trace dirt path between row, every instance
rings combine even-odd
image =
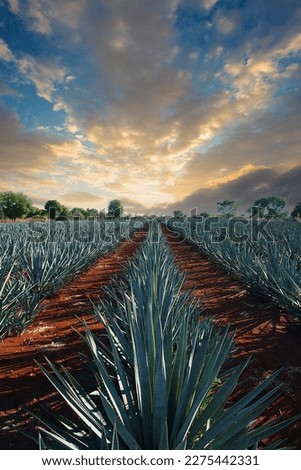
[[[235,338],[237,349],[235,357],[238,361],[252,355],[253,361],[248,367],[245,377],[248,381],[244,387],[240,387],[240,393],[244,393],[274,371],[283,368],[279,380],[283,381],[283,394],[269,409],[262,418],[262,422],[274,417],[288,417],[295,416],[301,412],[301,349],[300,345],[301,331],[301,324],[293,319],[277,306],[266,299],[252,295],[248,292],[241,282],[235,280],[220,267],[186,242],[177,240],[171,241],[171,237],[167,237],[172,251],[175,256],[178,267],[186,274],[185,289],[194,289],[194,295],[204,307],[206,313],[210,315],[219,326],[231,325],[230,331],[236,331]],[[301,450],[301,418],[296,424],[282,431],[277,437],[288,439],[285,444]]]
[[[94,265],[84,272],[71,280],[51,298],[45,301],[45,307],[21,336],[5,338],[0,345],[0,449],[37,449],[36,444],[18,431],[33,431],[33,424],[24,410],[25,406],[29,411],[37,411],[41,402],[58,409],[61,405],[62,401],[44,375],[35,364],[34,359],[45,365],[45,356],[53,362],[62,364],[74,373],[82,373],[82,365],[79,359],[78,352],[87,352],[85,344],[76,331],[83,331],[81,321],[85,320],[89,327],[93,331],[102,329],[101,324],[96,322],[92,314],[93,308],[91,302],[105,297],[103,288],[109,284],[113,277],[118,276],[123,272],[126,262],[132,257],[140,243],[141,234],[136,234],[133,240],[127,241],[120,245],[116,251],[100,258]]]
[[[136,240],[125,242],[113,253],[101,258],[89,269],[66,284],[56,295],[49,299],[46,308],[39,314],[29,328],[19,337],[5,339],[0,345],[0,449],[36,449],[35,443],[20,434],[19,430],[33,431],[33,425],[23,407],[33,411],[38,410],[41,403],[45,403],[55,409],[60,408],[63,402],[36,365],[34,359],[44,364],[44,354],[53,362],[63,364],[74,374],[83,374],[83,366],[79,359],[78,352],[87,352],[84,342],[72,328],[78,331],[82,329],[81,320],[85,319],[92,331],[99,331],[102,327],[92,316],[91,300],[96,301],[104,296],[103,288],[110,283],[113,276],[119,276],[123,272],[125,263],[132,257],[139,244],[137,235]],[[301,326],[278,307],[265,299],[251,295],[240,282],[236,281],[194,248],[183,241],[170,244],[180,270],[186,273],[185,289],[194,289],[195,296],[219,325],[231,324],[231,329],[236,330],[237,360],[253,355],[253,362],[249,365],[245,376],[249,380],[239,390],[240,395],[255,385],[276,369],[283,368],[280,378],[284,384],[283,393],[276,403],[262,416],[261,421],[265,421],[275,416],[289,417],[301,412],[301,355],[300,342]],[[279,437],[287,439],[287,445],[301,450],[301,420],[293,426],[283,431]]]

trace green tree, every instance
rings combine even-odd
[[[28,212],[27,216],[28,218],[35,217],[47,217],[47,213],[44,209],[40,209],[36,207],[32,207],[32,209]]]
[[[218,209],[217,209],[220,214],[221,212],[221,215],[228,218],[233,217],[235,216],[238,205],[235,201],[227,200],[223,200],[225,201],[219,202],[217,203]]]
[[[82,220],[86,218],[86,210],[82,208],[74,207],[69,213],[70,216],[73,217],[77,217]]]
[[[86,216],[86,218],[94,218],[99,217],[99,211],[97,209],[93,208],[87,208],[85,212]]]
[[[200,212],[198,216],[199,217],[203,217],[203,219],[206,219],[210,217],[210,214],[207,212]]]
[[[85,219],[98,217],[99,216],[99,212],[97,209],[91,208],[93,209],[88,208],[86,209],[75,207],[68,213],[73,217],[78,217],[81,219]]]
[[[59,217],[67,217],[69,212],[67,208],[56,200],[48,200],[45,204],[44,208],[47,212],[49,216],[49,218],[53,220]]]
[[[111,200],[108,205],[108,209],[107,211],[108,217],[114,218],[118,218],[119,217],[123,214],[124,210],[120,200],[114,199],[116,200]]]
[[[298,202],[295,206],[292,212],[291,211],[291,216],[295,218],[297,217],[301,217],[301,202]]]
[[[282,218],[287,216],[287,212],[284,210],[286,206],[286,200],[278,196],[269,196],[263,197],[255,200],[252,205],[247,211],[253,213],[251,214],[261,218],[265,217],[266,218]]]
[[[184,215],[182,211],[180,210],[175,210],[173,213],[173,215],[175,218],[184,217]]]
[[[14,221],[18,218],[22,218],[26,217],[28,213],[32,210],[32,204],[29,198],[23,193],[19,192],[15,193],[16,192],[7,191],[9,192],[4,192],[0,193],[0,205],[3,215]]]

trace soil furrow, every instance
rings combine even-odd
[[[281,397],[266,412],[262,418],[262,422],[275,417],[289,417],[297,415],[301,409],[301,358],[300,341],[301,325],[283,310],[265,298],[251,294],[242,283],[234,279],[219,266],[211,261],[203,254],[183,240],[173,240],[169,237],[169,245],[174,254],[178,267],[186,274],[185,289],[193,289],[193,294],[204,308],[204,312],[210,315],[217,324],[221,326],[231,325],[229,331],[235,331],[235,340],[237,347],[235,354],[235,360],[243,360],[248,357],[252,356],[252,360],[244,376],[248,380],[239,390],[233,400],[260,382],[276,370],[283,368],[279,378],[283,385]],[[278,436],[287,439],[286,444],[301,450],[301,419],[296,424],[282,431]]]
[[[78,354],[87,352],[85,344],[77,333],[83,331],[82,321],[86,322],[92,331],[101,331],[102,325],[95,320],[92,314],[93,308],[92,303],[104,298],[105,294],[104,289],[114,277],[119,277],[122,273],[127,262],[134,254],[141,241],[142,232],[131,239],[121,244],[116,251],[102,257],[90,268],[72,279],[65,285],[52,297],[44,301],[43,309],[21,336],[5,338],[0,344],[0,449],[33,449],[37,446],[29,439],[20,434],[19,430],[32,432],[33,424],[24,408],[33,411],[38,410],[41,402],[56,408],[61,406],[62,402],[60,398],[39,368],[35,364],[34,359],[45,365],[45,356],[53,362],[62,364],[74,373],[79,374],[83,379],[83,366]]]

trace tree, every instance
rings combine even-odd
[[[97,209],[93,208],[87,208],[85,212],[86,218],[95,218],[99,216],[99,211]]]
[[[85,209],[81,208],[74,207],[69,213],[70,216],[71,214],[71,217],[77,217],[82,220],[86,218],[86,213]]]
[[[45,203],[44,207],[48,214],[50,219],[55,219],[58,217],[67,217],[69,212],[67,208],[56,200],[49,200]]]
[[[93,208],[91,209],[88,208],[86,209],[75,207],[69,213],[70,216],[73,217],[77,217],[82,220],[82,219],[95,218],[99,216],[99,212],[98,210]]]
[[[47,217],[47,213],[44,209],[40,209],[36,207],[32,207],[30,211],[28,212],[27,217],[27,218],[36,217]]]
[[[278,196],[269,196],[263,197],[255,200],[252,205],[247,211],[253,213],[251,214],[262,218],[282,218],[287,216],[287,212],[284,209],[286,205],[286,200]]]
[[[26,217],[28,213],[32,210],[32,204],[29,198],[23,193],[19,192],[15,193],[16,192],[7,191],[9,192],[4,192],[0,193],[0,205],[3,215],[14,221],[18,218],[22,218]]]
[[[222,214],[221,215],[228,218],[233,217],[235,216],[238,205],[235,201],[227,200],[223,200],[225,201],[219,202],[217,204],[218,208],[218,212]]]
[[[207,212],[200,212],[198,216],[199,217],[203,217],[201,218],[206,219],[210,217],[210,214]]]
[[[298,202],[295,206],[292,212],[291,211],[291,216],[295,218],[300,217],[301,217],[301,202]]]
[[[180,210],[176,210],[173,212],[173,216],[176,218],[184,217],[184,215],[182,211]]]
[[[109,217],[116,218],[120,217],[123,214],[124,210],[122,205],[120,201],[116,199],[115,200],[111,200],[108,205],[108,209],[107,212]]]

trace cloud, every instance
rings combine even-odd
[[[10,9],[14,14],[18,14],[20,11],[20,5],[19,0],[8,0],[8,2]]]
[[[38,172],[49,171],[52,169],[55,162],[53,153],[49,151],[49,144],[51,141],[40,134],[35,132],[29,133],[25,132],[23,127],[15,113],[0,105],[0,125],[1,165],[2,179],[12,180],[12,174],[17,175],[21,178],[27,175],[37,174]],[[55,139],[51,142],[54,143]]]
[[[111,2],[99,0],[58,1],[36,0],[9,0],[10,9],[24,24],[34,40],[42,41],[46,51],[45,57],[12,46],[8,40],[0,42],[0,59],[16,70],[12,81],[0,87],[6,95],[12,87],[22,93],[22,85],[34,84],[36,95],[52,103],[54,112],[62,111],[66,114],[65,128],[57,138],[54,128],[47,133],[42,124],[35,132],[29,134],[24,131],[17,116],[12,114],[12,127],[7,131],[5,153],[7,172],[11,168],[11,182],[16,171],[14,152],[28,160],[30,143],[33,149],[33,159],[28,166],[34,175],[57,183],[57,195],[69,195],[74,206],[86,194],[98,194],[106,201],[115,196],[125,200],[139,210],[180,201],[198,190],[211,195],[220,188],[226,188],[254,173],[271,169],[280,172],[293,167],[300,157],[300,130],[297,106],[300,101],[294,88],[299,86],[301,39],[297,18],[297,2],[291,1],[285,10],[283,22],[280,14],[284,7],[277,1],[277,15],[271,1],[264,9],[261,2],[254,0],[254,10],[247,3],[238,10],[215,0],[206,0],[195,2],[178,0],[143,2],[136,0]],[[41,168],[47,158],[45,165],[51,176],[41,175]],[[181,28],[181,19],[187,25]]]
[[[257,198],[273,195],[277,195],[286,199],[288,203],[288,209],[291,210],[300,199],[300,188],[301,166],[296,166],[288,171],[281,173],[271,168],[259,169],[255,169],[247,174],[239,177],[234,180],[211,189],[201,189],[192,194],[180,202],[161,208],[166,213],[171,213],[175,210],[179,209],[184,211],[188,214],[191,209],[197,208],[198,213],[206,211],[213,214],[217,214],[217,202],[229,199],[234,200],[239,202],[238,214],[245,212]]]
[[[68,172],[64,173],[64,158],[68,158],[69,165],[72,157],[75,161],[78,153],[84,152],[83,146],[75,140],[56,137],[47,133],[35,131],[28,132],[20,122],[16,113],[10,110],[4,106],[0,104],[0,146],[1,150],[0,157],[2,187],[15,191],[19,190],[28,191],[35,196],[41,191],[57,192],[68,186]],[[76,160],[72,170],[76,172]]]
[[[9,62],[14,60],[14,57],[11,51],[8,46],[2,38],[0,38],[0,60],[2,60],[5,62]]]
[[[193,154],[178,179],[177,184],[182,190],[184,195],[194,191],[201,187],[215,187],[224,182],[235,179],[239,175],[259,167],[272,167],[278,170],[295,166],[301,159],[300,130],[300,122],[298,118],[301,101],[301,95],[296,90],[295,95],[280,99],[285,113],[272,114],[268,111],[255,114],[254,119],[246,118],[232,128],[220,143],[213,146],[205,152],[200,151]]]
[[[9,96],[17,96],[17,92],[7,84],[4,81],[0,80],[0,97]]]
[[[126,198],[122,198],[122,202],[125,212],[125,214],[129,214],[133,215],[137,214],[138,215],[144,215],[149,214],[149,210],[142,204],[139,201],[130,199]]]
[[[227,15],[222,13],[220,12],[222,11],[218,11],[215,17],[215,23],[218,31],[226,35],[230,33],[235,29],[236,25],[236,20],[232,12],[232,15],[228,14]]]
[[[83,208],[92,207],[101,208],[105,206],[106,200],[102,197],[86,192],[82,191],[78,191],[76,192],[71,192],[60,195],[60,199],[64,205],[65,204],[70,207],[74,207],[74,206]]]
[[[52,102],[54,99],[53,95],[56,90],[56,86],[72,81],[73,77],[69,75],[67,68],[58,64],[55,58],[50,60],[42,61],[36,59],[30,55],[24,54],[20,57],[14,55],[7,44],[0,37],[0,61],[9,62],[15,66],[18,75],[22,77],[22,81],[33,83],[36,89],[37,95],[43,98],[47,101]]]
[[[33,58],[28,56],[29,57],[23,57],[17,61],[18,70],[22,75],[28,79],[35,85],[37,94],[39,96],[47,101],[52,102],[54,99],[53,95],[56,90],[56,85],[64,83],[67,73],[67,69],[59,65],[54,61],[45,62],[43,63],[38,61]]]
[[[298,56],[294,59],[293,54],[299,53],[301,50],[301,34],[297,33],[287,38],[285,38],[279,43],[272,48],[265,50],[250,52],[247,61],[246,59],[238,61],[228,62],[225,67],[227,73],[235,79],[234,84],[240,88],[243,83],[250,88],[251,86],[251,82],[263,81],[268,79],[271,80],[280,79],[289,77],[290,72],[294,72],[295,68],[292,68],[292,62],[293,60],[297,66],[299,61]],[[286,56],[290,56],[291,61],[285,65],[280,61],[283,59],[288,57]]]
[[[212,9],[214,5],[219,1],[217,0],[201,0],[200,3],[201,6],[207,10],[208,10]]]
[[[8,0],[9,5],[12,12],[21,16],[26,23],[28,29],[33,31],[42,35],[50,35],[55,31],[66,28],[74,31],[74,39],[77,39],[76,30],[79,26],[80,19],[84,13],[86,6],[89,2],[89,0],[78,0],[75,2],[72,0],[64,0],[64,2],[57,0],[47,1],[49,0],[22,0],[22,3],[18,0]]]

